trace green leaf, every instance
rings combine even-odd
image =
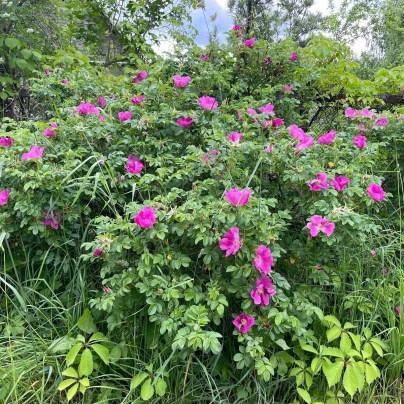
[[[143,372],[133,377],[133,378],[130,385],[130,389],[132,390],[136,388],[138,386],[150,375],[147,374],[149,373]]]
[[[141,398],[146,401],[147,400],[148,400],[153,396],[154,392],[154,388],[152,385],[152,381],[149,377],[143,384],[141,388]]]
[[[91,333],[95,333],[97,330],[94,323],[94,320],[89,309],[87,308],[86,308],[83,314],[79,319],[77,325],[79,329],[89,334]]]
[[[108,339],[104,334],[100,332],[97,332],[93,334],[89,340],[89,342],[98,341],[108,341]]]
[[[88,377],[85,377],[81,379],[80,378],[79,382],[82,386],[89,387],[90,385],[90,383]]]
[[[369,364],[365,364],[365,371],[366,381],[369,385],[370,384],[375,380],[380,377],[380,372],[376,365],[373,361],[369,361]]]
[[[351,340],[348,334],[344,332],[343,334],[342,332],[340,343],[340,347],[341,351],[345,354],[351,349],[352,345]]]
[[[336,326],[328,330],[327,331],[326,333],[328,342],[330,342],[336,339],[341,335],[342,331],[340,327]]]
[[[323,322],[328,323],[326,322],[331,323],[335,325],[340,328],[341,328],[341,324],[337,318],[331,315],[328,315],[323,318]]]
[[[75,379],[70,379],[72,378],[64,380],[59,384],[58,389],[60,391],[64,390],[68,387],[72,385],[72,384],[77,382],[77,380]]]
[[[91,347],[98,355],[107,366],[109,363],[109,352],[108,348],[100,344],[95,344],[91,345]]]
[[[353,363],[349,363],[344,374],[343,381],[343,385],[345,389],[351,396],[352,397],[358,389],[359,387],[359,382],[358,373],[355,366],[354,367]]]
[[[93,369],[93,356],[90,349],[86,348],[83,352],[81,358],[78,370],[80,376],[88,376],[92,373]]]
[[[345,356],[344,355],[338,348],[329,347],[325,347],[322,352],[323,355],[337,357],[344,359]]]
[[[287,350],[291,348],[287,345],[287,344],[283,339],[279,339],[274,342],[284,350]]]
[[[162,396],[164,396],[166,392],[167,385],[165,381],[164,380],[160,378],[157,382],[155,388],[157,395]]]
[[[28,49],[23,49],[22,48],[21,53],[24,58],[24,59],[28,59],[32,54],[32,52]]]
[[[74,368],[71,367],[67,368],[64,372],[63,370],[62,375],[69,377],[79,378],[77,377],[79,377],[77,372]]]
[[[122,354],[119,346],[115,346],[111,351],[109,355],[109,359],[111,363],[115,363],[120,359]]]
[[[311,397],[309,393],[305,390],[300,388],[297,388],[297,391],[300,396],[306,403],[310,404],[311,402]]]
[[[303,345],[301,348],[306,351],[311,352],[315,354],[318,354],[317,350],[313,347],[311,345],[305,344],[307,345]]]
[[[79,385],[79,383],[74,384],[70,389],[69,389],[67,393],[67,398],[69,402],[73,397],[74,397],[77,392]]]
[[[74,346],[73,346],[66,356],[66,363],[69,367],[73,363],[78,353],[82,347],[82,345],[83,344],[79,343]]]
[[[338,361],[338,360],[334,363],[328,363],[324,362],[323,367],[323,372],[326,377],[329,387],[331,387],[340,381],[342,372],[344,365],[344,361]]]
[[[25,69],[27,67],[27,63],[26,60],[18,58],[15,58],[15,62],[17,66],[21,69]]]
[[[8,48],[12,49],[17,47],[20,48],[21,44],[21,42],[16,38],[7,38],[6,37],[5,44]]]

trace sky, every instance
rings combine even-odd
[[[210,16],[217,12],[218,16],[215,22],[218,26],[219,32],[219,37],[221,41],[225,41],[225,37],[224,32],[228,31],[233,25],[232,19],[227,8],[227,0],[205,0],[206,10],[204,11],[200,9],[196,10],[193,14],[193,24],[199,33],[196,39],[196,44],[203,46],[208,43],[208,30],[212,28],[213,24],[210,20]],[[327,14],[328,1],[324,0],[316,0],[311,9],[314,11],[318,11],[324,14]],[[352,46],[353,51],[358,54],[362,51],[366,49],[365,39],[358,39]],[[338,5],[342,1],[340,0],[336,0],[334,4]]]

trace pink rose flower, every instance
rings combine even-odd
[[[148,74],[147,73],[146,71],[141,71],[137,73],[137,76],[136,76],[139,81],[142,81],[146,79]]]
[[[309,136],[305,136],[296,146],[295,144],[295,148],[300,149],[300,150],[308,148],[312,146],[314,142],[314,138]]]
[[[269,297],[275,295],[276,291],[273,287],[273,285],[271,280],[268,276],[264,275],[261,278],[256,280],[256,287],[250,293],[250,295],[256,305],[267,306],[269,303]]]
[[[233,320],[234,327],[235,326],[242,334],[246,334],[249,330],[254,324],[254,319],[253,317],[246,314],[242,314],[238,316]]]
[[[366,145],[366,140],[367,140],[365,136],[355,136],[353,142],[354,145],[361,149],[365,147]]]
[[[280,118],[274,118],[272,121],[272,127],[275,128],[276,128],[284,124],[284,121]]]
[[[311,222],[307,223],[307,227],[310,231],[310,236],[314,237],[318,235],[320,231],[324,233],[328,237],[333,233],[335,228],[335,224],[331,222],[327,221],[329,220],[318,215],[315,215],[311,217]]]
[[[104,116],[101,115],[98,117],[99,121],[103,122],[106,121],[107,118]]]
[[[376,255],[376,251],[372,250],[371,249],[370,253],[373,257],[374,256]]]
[[[133,119],[132,118],[132,113],[131,111],[128,111],[124,112],[118,112],[118,117],[121,122],[122,122]]]
[[[236,206],[240,206],[245,205],[248,203],[251,192],[248,188],[241,190],[237,188],[234,188],[224,193],[227,200],[231,205]]]
[[[68,80],[67,79],[63,79],[61,82],[65,85],[69,86],[70,84]]]
[[[50,75],[50,71],[47,69],[45,69],[43,70],[45,75]]]
[[[379,126],[383,127],[387,126],[388,122],[388,118],[386,117],[379,117],[377,121],[375,122],[374,126]]]
[[[348,178],[344,176],[338,176],[333,179],[335,180],[330,181],[330,185],[332,185],[337,192],[341,192],[350,182]]]
[[[106,101],[105,97],[101,96],[99,97],[98,98],[98,103],[101,108],[105,108],[106,106]]]
[[[227,136],[230,141],[233,145],[237,145],[242,139],[244,134],[236,132],[232,132],[232,133],[227,134]]]
[[[273,263],[273,256],[272,256],[270,248],[269,248],[264,245],[260,245],[258,249],[256,251],[257,256],[254,259],[254,264],[257,270],[258,270],[263,273],[267,274],[271,272],[271,268]]]
[[[143,96],[145,95],[142,95],[138,97],[134,97],[129,101],[133,104],[136,105],[140,105],[143,101],[145,97]]]
[[[173,78],[174,84],[179,87],[183,88],[187,86],[191,80],[191,77],[187,76],[183,76],[175,75]]]
[[[272,63],[272,61],[270,57],[268,57],[264,59],[264,63],[267,65]]]
[[[372,118],[374,117],[374,113],[368,110],[368,109],[364,109],[360,111],[359,115],[365,117]]]
[[[58,230],[60,221],[62,220],[62,214],[57,212],[56,210],[50,211],[46,210],[42,213],[45,215],[45,219],[41,222],[46,226],[51,227],[56,230]]]
[[[218,106],[218,102],[215,99],[215,98],[207,96],[203,96],[203,97],[198,98],[198,103],[200,104],[201,108],[205,110],[207,109],[212,110],[216,110]]]
[[[221,250],[226,251],[226,255],[225,256],[227,257],[231,255],[235,255],[237,253],[241,246],[241,241],[239,235],[239,230],[237,227],[233,227],[229,229],[229,231],[225,233],[223,237],[219,242],[219,246]]]
[[[274,147],[272,144],[270,144],[263,150],[267,153],[273,152],[272,151]]]
[[[201,54],[200,56],[202,60],[207,61],[209,57],[209,55],[207,54]]]
[[[147,228],[152,227],[156,220],[156,216],[155,211],[152,207],[143,207],[143,209],[135,216],[134,221],[135,223],[143,228]]]
[[[48,137],[55,137],[56,135],[56,134],[49,126],[48,129],[47,127],[43,133],[43,136]]]
[[[126,166],[126,171],[130,173],[137,174],[139,174],[142,170],[144,166],[144,165],[140,160],[140,159],[130,154],[128,157],[128,162]]]
[[[0,205],[6,205],[8,203],[9,195],[11,191],[12,190],[7,189],[5,190],[1,190],[0,193]]]
[[[370,184],[367,190],[369,197],[374,200],[378,202],[382,202],[383,201],[385,197],[385,193],[382,187],[374,183]]]
[[[252,108],[249,108],[246,110],[247,114],[252,115],[257,115],[257,111],[256,110]]]
[[[240,31],[241,29],[240,25],[236,25],[238,24],[234,25],[232,29],[235,31]]]
[[[100,257],[102,254],[102,250],[100,249],[96,249],[93,254],[98,257]]]
[[[345,111],[345,116],[351,119],[355,119],[358,115],[360,113],[356,110],[352,108],[347,108]]]
[[[0,137],[0,146],[6,147],[10,147],[13,143],[14,142],[12,138],[10,137]]]
[[[184,128],[186,128],[190,126],[193,122],[193,119],[190,117],[181,117],[175,122],[179,125]]]
[[[328,145],[332,143],[335,139],[336,135],[336,131],[333,130],[329,132],[322,135],[318,138],[318,143]]]
[[[301,140],[302,140],[307,136],[303,130],[295,124],[293,124],[287,128],[289,131],[291,136],[296,139]]]
[[[311,181],[307,184],[310,190],[315,191],[320,191],[324,188],[329,188],[329,184],[325,181],[327,181],[327,177],[326,173],[322,172],[317,174],[317,179]]]
[[[30,150],[29,152],[23,154],[21,158],[23,160],[37,159],[42,157],[44,151],[44,147],[41,147],[41,148],[36,145],[33,145]]]
[[[273,105],[269,103],[270,104],[266,104],[265,107],[261,107],[257,109],[260,111],[260,112],[268,114],[273,115],[274,105]]]
[[[293,90],[293,86],[288,84],[284,85],[282,88],[283,90],[288,92]]]
[[[244,41],[244,46],[248,47],[252,47],[255,43],[256,42],[256,38],[251,38]]]
[[[89,103],[81,102],[80,106],[75,108],[78,113],[82,115],[85,115],[94,114],[98,116],[100,113],[98,109],[93,104]]]
[[[217,155],[219,155],[220,152],[217,150],[212,150],[207,153],[204,154],[202,158],[204,163],[208,164],[209,165],[213,163]]]
[[[103,290],[105,293],[111,293],[112,292],[111,288],[107,287],[104,287]]]
[[[292,53],[289,59],[292,61],[296,61],[298,58],[298,54],[296,53]]]
[[[50,125],[52,128],[57,129],[58,128],[58,124],[55,122],[51,122]]]

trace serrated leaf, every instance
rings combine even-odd
[[[279,339],[274,342],[284,350],[287,350],[291,348],[287,345],[287,344],[283,339]]]
[[[81,379],[80,378],[79,383],[82,385],[86,387],[89,387],[90,385],[90,383],[88,377],[85,377]]]
[[[331,356],[335,357],[344,358],[344,354],[342,353],[340,349],[332,347],[325,347],[322,352],[323,355]]]
[[[63,375],[67,377],[72,377],[77,378],[79,377],[77,372],[74,368],[70,367],[63,371],[62,374]]]
[[[73,397],[74,397],[77,392],[79,385],[79,383],[77,383],[71,387],[68,391],[67,394],[67,398],[69,402]]]
[[[370,384],[375,380],[380,377],[380,372],[376,365],[373,361],[369,362],[370,363],[365,365],[365,371],[366,381],[369,385]]]
[[[82,345],[83,344],[79,343],[74,346],[73,346],[66,356],[66,363],[69,367],[72,364],[77,356],[78,353],[82,347]]]
[[[311,345],[305,344],[307,345],[303,345],[301,348],[306,351],[311,352],[315,354],[318,354],[317,350],[313,347]]]
[[[326,333],[328,342],[330,342],[336,339],[341,335],[342,331],[340,327],[336,326],[328,330],[327,331]]]
[[[83,352],[81,358],[78,370],[80,376],[88,376],[92,373],[93,369],[93,356],[90,349],[86,348]]]
[[[96,333],[97,331],[94,322],[94,320],[89,309],[87,308],[86,308],[83,314],[79,319],[77,325],[79,329],[89,334],[92,333]]]
[[[58,389],[60,391],[64,390],[68,387],[72,385],[72,384],[77,382],[77,380],[75,379],[70,379],[72,378],[64,380],[59,384]]]
[[[156,393],[156,394],[160,396],[164,396],[166,392],[167,386],[166,382],[162,379],[160,378],[157,382],[155,387]]]
[[[108,341],[108,339],[104,334],[100,332],[96,332],[90,337],[89,342],[100,341]]]
[[[341,328],[341,324],[337,318],[331,315],[328,315],[323,318],[323,322],[327,322],[331,323],[335,325],[339,328]]]
[[[340,348],[342,352],[346,354],[351,348],[352,346],[351,340],[348,334],[346,333],[342,333],[340,341]]]
[[[348,393],[352,397],[358,389],[360,384],[360,383],[357,370],[353,363],[349,363],[346,368],[343,379],[343,385],[345,389]]]
[[[152,385],[152,381],[149,377],[143,384],[141,388],[141,398],[146,401],[150,399],[154,394],[154,388]]]
[[[130,385],[130,389],[132,390],[136,388],[138,386],[149,376],[148,373],[144,372],[143,372],[133,377]]]
[[[109,352],[108,348],[100,344],[94,344],[90,346],[97,354],[102,360],[107,366],[109,363]]]
[[[323,366],[323,372],[326,377],[329,387],[331,387],[340,381],[342,372],[344,365],[344,361],[337,361],[333,363],[324,363]]]
[[[322,365],[322,360],[318,357],[314,357],[311,363],[311,369],[314,375],[321,369]]]
[[[310,404],[311,402],[311,397],[309,393],[305,390],[300,388],[297,388],[297,391],[300,396],[306,403]]]

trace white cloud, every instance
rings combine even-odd
[[[217,5],[219,5],[222,9],[227,11],[228,9],[227,4],[227,0],[215,0]]]

